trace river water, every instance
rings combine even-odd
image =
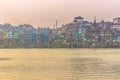
[[[0,52],[0,80],[120,80],[120,49],[1,49]]]

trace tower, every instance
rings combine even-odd
[[[56,19],[56,29],[58,26],[58,21]]]
[[[96,15],[94,18],[93,29],[95,32],[97,30],[97,26],[96,19]]]

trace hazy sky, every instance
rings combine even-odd
[[[67,23],[71,21],[75,16],[79,16],[79,15],[85,18],[85,20],[87,20],[92,21],[94,16],[97,16],[97,20],[99,21],[103,19],[107,20],[111,20],[116,17],[119,17],[120,15],[120,0],[0,0],[0,23],[10,23],[14,25],[23,24],[29,24],[27,23],[34,25],[35,27],[42,26],[49,26],[47,25],[53,26],[53,23],[54,25],[56,18],[58,21],[60,26],[63,23]]]

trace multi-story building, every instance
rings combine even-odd
[[[34,33],[30,31],[25,31],[23,34],[23,41],[24,47],[33,47],[34,44],[36,44],[36,33]]]
[[[113,21],[114,24],[120,24],[120,17],[118,18],[114,18]]]

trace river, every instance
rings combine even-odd
[[[120,80],[120,49],[0,49],[0,80]]]

